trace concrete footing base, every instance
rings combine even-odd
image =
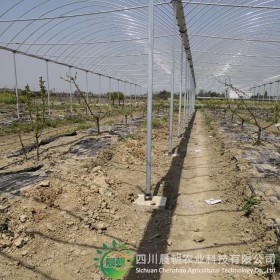
[[[134,201],[134,205],[136,209],[140,210],[157,209],[165,209],[167,199],[166,197],[154,196],[153,196],[152,200],[149,200],[145,201],[144,194],[138,194],[138,198]]]

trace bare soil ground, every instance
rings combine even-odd
[[[256,171],[248,159],[241,156],[243,144],[239,142],[233,142],[229,134],[218,125],[212,130],[207,127],[203,113],[197,112],[191,120],[182,138],[174,138],[173,145],[176,149],[177,156],[167,156],[168,123],[163,123],[162,127],[153,131],[152,178],[152,189],[154,194],[168,197],[166,210],[136,211],[133,202],[145,187],[145,128],[131,125],[133,137],[120,138],[116,135],[108,133],[97,136],[85,130],[70,138],[60,138],[44,147],[47,151],[40,161],[45,166],[30,175],[40,177],[40,181],[29,184],[14,193],[4,191],[0,197],[0,279],[49,279],[53,280],[68,279],[105,279],[100,270],[94,267],[93,259],[96,255],[96,249],[102,249],[102,243],[111,244],[113,239],[119,243],[123,242],[136,254],[167,255],[171,263],[142,265],[135,264],[136,268],[156,268],[159,272],[151,273],[137,273],[135,268],[130,270],[124,279],[269,279],[269,275],[258,272],[251,275],[244,273],[160,273],[158,269],[183,268],[253,268],[257,267],[264,268],[263,264],[220,264],[204,259],[198,264],[196,258],[209,255],[224,256],[230,261],[233,255],[251,254],[253,256],[266,253],[277,248],[278,240],[271,220],[280,208],[278,201],[271,202],[266,192],[258,194],[262,204],[253,207],[252,213],[246,218],[243,208],[246,200],[252,195],[248,179],[256,175],[268,185],[271,179]],[[212,198],[221,199],[221,204],[208,205],[203,200]],[[6,157],[10,152],[8,148],[1,160],[1,166],[10,163],[11,159]],[[171,260],[180,255],[183,260],[193,260],[179,263]],[[17,170],[27,166],[21,163],[16,166],[12,166],[9,170]],[[275,273],[270,279],[279,279],[279,275]],[[277,177],[273,177],[273,182],[279,186]]]

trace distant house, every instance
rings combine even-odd
[[[227,98],[232,99],[249,99],[251,95],[251,92],[249,91],[245,91],[244,93],[240,93],[240,91],[238,94],[233,90],[229,88],[225,91],[227,91]]]

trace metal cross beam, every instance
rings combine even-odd
[[[196,83],[194,69],[192,57],[187,29],[185,18],[184,9],[182,2],[182,0],[172,0],[173,6],[176,4],[176,16],[177,24],[179,28],[179,31],[181,35],[185,50],[187,54],[189,64],[191,71],[191,75],[192,75],[195,87],[196,87]]]

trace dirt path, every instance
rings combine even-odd
[[[168,241],[169,264],[164,264],[162,268],[166,270],[171,269],[184,269],[188,272],[162,273],[160,279],[164,280],[173,279],[249,279],[262,279],[258,275],[250,271],[253,267],[240,266],[242,263],[242,255],[248,254],[252,254],[252,245],[257,243],[248,225],[246,228],[246,219],[236,204],[230,202],[227,197],[230,197],[234,189],[231,178],[233,176],[231,164],[219,153],[216,141],[210,134],[204,120],[203,114],[198,111],[191,133],[180,181],[176,206],[172,220],[170,233]],[[212,198],[222,200],[220,204],[210,205],[206,204],[204,200]],[[243,269],[243,273],[238,273],[237,269]],[[195,271],[195,269],[200,269],[200,271]],[[243,241],[245,236],[246,242]],[[239,260],[234,261],[234,258]]]
[[[212,175],[221,167],[223,163],[218,163],[209,150],[209,134],[203,122],[202,114],[197,114],[191,134],[183,169],[179,188],[177,204],[172,223],[170,235],[170,246],[169,251],[173,254],[183,256],[183,262],[190,257],[193,259],[199,255],[209,254],[209,247],[213,246],[215,240],[220,240],[220,233],[215,225],[219,222],[221,230],[221,221],[225,219],[221,216],[224,206],[221,204],[209,206],[203,200],[212,198],[221,199],[221,191],[211,179]],[[172,279],[185,279],[186,275],[177,274],[172,274]],[[184,264],[180,268],[193,267],[197,267],[201,268],[206,266],[203,264],[199,266]],[[207,278],[199,278],[197,274],[192,276],[188,274],[188,279],[205,279]],[[165,265],[163,269],[176,268],[176,259],[174,265]],[[163,274],[161,279],[170,279],[171,274]],[[193,240],[197,238],[197,243]],[[208,274],[207,279],[211,279]]]

